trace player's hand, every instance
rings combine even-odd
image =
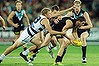
[[[54,22],[56,24],[58,24],[59,20],[57,19],[55,19]]]
[[[65,32],[60,33],[63,35],[64,35],[67,33]]]
[[[13,25],[15,26],[13,27],[17,28],[19,26],[18,23]]]
[[[62,31],[62,35],[66,35],[66,32],[64,31]]]
[[[79,29],[85,29],[84,26],[80,26],[82,27],[79,27]]]
[[[5,32],[6,28],[5,25],[4,27],[3,25],[2,27]]]

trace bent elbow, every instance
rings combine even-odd
[[[90,28],[93,28],[93,25],[90,25]]]

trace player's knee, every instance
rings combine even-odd
[[[82,42],[82,46],[86,46],[87,45],[86,40],[83,40]]]

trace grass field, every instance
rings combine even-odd
[[[64,58],[63,61],[64,66],[99,66],[99,46],[97,45],[88,45],[87,50],[87,63],[86,64],[82,64],[81,61],[81,48],[77,47],[71,46],[68,47],[67,53]],[[18,48],[18,49],[14,51],[6,57],[0,65],[1,66],[28,66],[26,62],[21,58],[20,58],[19,54],[22,50],[23,51],[22,47]],[[35,64],[32,66],[55,66],[53,65],[55,58],[53,59],[50,57],[48,53],[45,49],[44,47],[43,50],[42,48],[40,52],[37,56],[37,57],[33,63]],[[0,45],[0,54],[1,56],[2,52],[10,45]],[[56,58],[57,51],[58,50],[53,50],[55,56]]]

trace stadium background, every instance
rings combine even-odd
[[[94,26],[91,30],[90,35],[88,39],[89,43],[88,41],[87,54],[87,59],[88,63],[86,64],[82,64],[81,61],[81,48],[72,46],[69,46],[67,53],[64,58],[63,61],[64,66],[99,66],[99,0],[81,0],[82,2],[82,8],[87,11],[90,15],[92,22]],[[72,6],[73,2],[73,0],[22,0],[23,2],[23,9],[25,9],[27,14],[28,14],[28,15],[30,22],[32,22],[36,16],[40,14],[40,10],[45,7],[49,7],[49,8],[54,5],[56,4],[59,5],[60,9],[62,10],[67,8],[71,6]],[[11,42],[14,38],[14,35],[12,31],[12,27],[8,24],[7,20],[6,20],[10,12],[15,9],[15,5],[14,4],[15,0],[0,0],[0,14],[5,20],[7,28],[4,32],[0,26],[0,56],[2,53],[6,48],[10,46]],[[3,63],[0,64],[0,66],[27,66],[26,61],[25,63],[23,59],[19,57],[19,53],[23,50],[21,46],[20,48],[19,48],[7,56],[6,59],[4,59]],[[36,59],[33,63],[34,63],[34,66],[53,66],[54,60],[56,59],[51,59],[48,54],[48,53],[45,49],[44,47],[38,55]],[[53,49],[54,55],[57,55],[57,51]],[[28,25],[25,22],[25,20],[24,18],[24,22],[26,26]]]
[[[57,4],[60,8],[62,10],[66,9],[67,8],[68,8],[73,5],[73,0],[22,0],[23,2],[23,9],[25,9],[31,23],[38,15],[39,15],[42,8],[47,7],[51,8],[53,5]],[[88,41],[99,41],[99,37],[97,36],[99,33],[99,0],[81,0],[82,2],[82,8],[90,14],[90,17],[94,26],[95,27],[91,29],[91,33],[89,39],[88,37]],[[0,42],[11,42],[14,37],[14,35],[12,31],[11,32],[12,28],[9,24],[8,25],[7,18],[8,16],[11,11],[15,9],[15,0],[0,0],[0,14],[5,20],[7,28],[8,27],[6,31],[4,32],[3,32],[1,27],[0,29]],[[25,25],[26,27],[27,25],[25,21],[25,18],[23,21]]]

